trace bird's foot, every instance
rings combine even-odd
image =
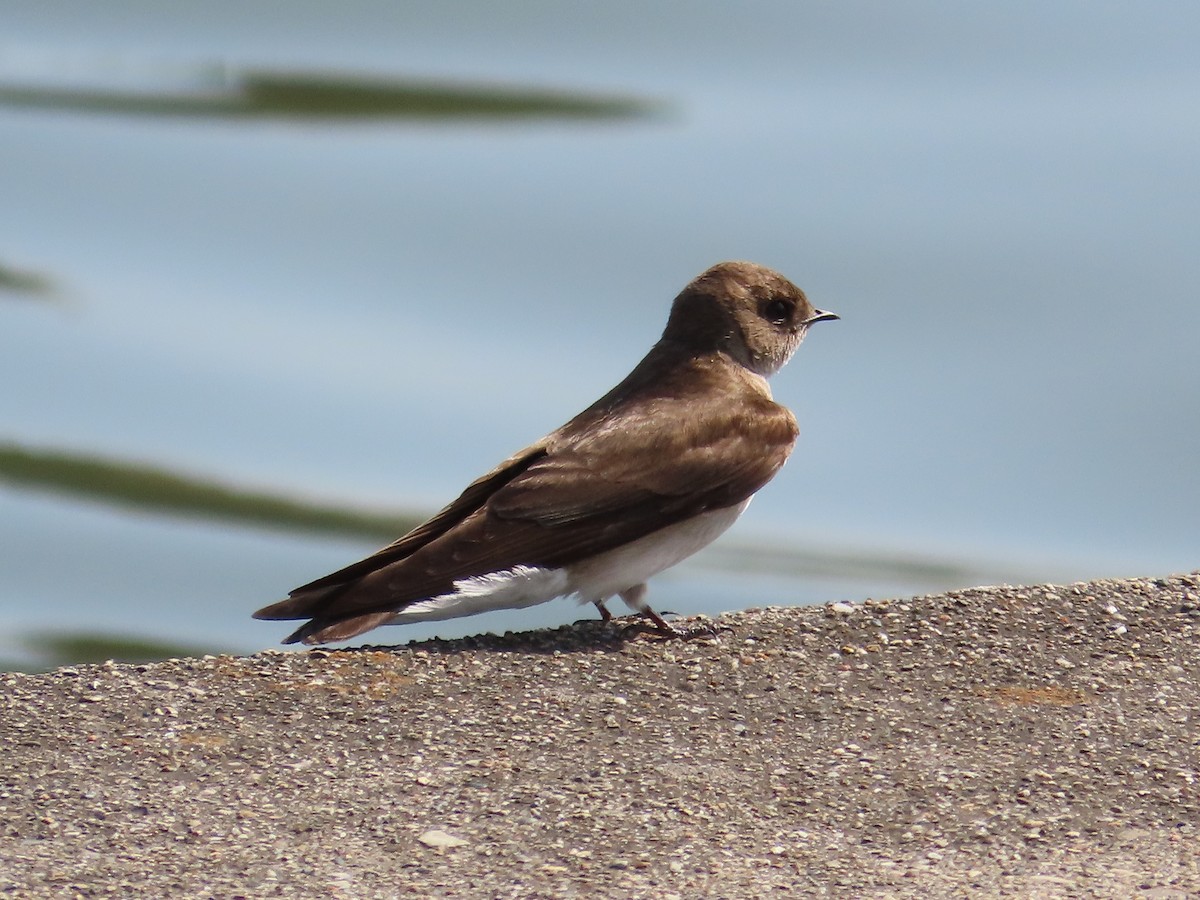
[[[669,640],[693,640],[715,636],[722,630],[729,630],[728,628],[720,629],[710,622],[703,622],[685,629],[677,628],[669,623],[651,608],[647,607],[640,611],[642,618],[623,627],[623,634],[627,636],[639,633],[643,633]]]

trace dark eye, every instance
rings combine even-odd
[[[783,324],[790,320],[792,309],[792,304],[784,300],[774,299],[766,302],[762,308],[762,317],[775,324]]]

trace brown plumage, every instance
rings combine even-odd
[[[786,462],[798,433],[793,414],[773,401],[764,378],[786,362],[812,322],[837,317],[814,309],[799,289],[773,271],[748,263],[723,263],[704,272],[675,299],[663,337],[621,383],[562,427],[513,456],[471,484],[453,503],[406,535],[367,558],[292,591],[290,597],[256,612],[256,619],[311,619],[284,641],[314,643],[347,639],[386,622],[406,610],[433,618],[543,601],[567,592],[594,603],[607,616],[603,602],[615,592],[660,623],[642,600],[645,578],[677,560],[676,544],[706,543],[728,524],[715,523],[713,536],[684,537],[691,519],[726,510],[731,523],[742,505]],[[613,566],[630,566],[627,585]],[[607,561],[632,544],[638,552]]]

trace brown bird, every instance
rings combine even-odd
[[[255,619],[309,619],[283,642],[312,644],[348,639],[380,625],[445,619],[496,609],[529,607],[564,595],[595,604],[605,620],[612,618],[604,603],[616,594],[666,634],[676,633],[645,601],[646,580],[708,545],[734,522],[754,495],[785,464],[799,432],[793,414],[773,401],[766,379],[787,363],[812,323],[839,317],[814,308],[800,289],[775,271],[747,262],[725,262],[704,271],[675,298],[663,336],[624,380],[579,415],[470,484],[457,499],[423,524],[367,558],[292,591],[288,598],[257,611]]]

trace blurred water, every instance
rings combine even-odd
[[[720,258],[748,258],[780,268],[844,321],[818,329],[775,382],[776,396],[797,412],[803,432],[796,456],[727,538],[975,561],[976,570],[1011,580],[1167,572],[1200,566],[1200,402],[1194,338],[1200,322],[1200,182],[1197,178],[1200,13],[1182,5],[753,4],[664,6],[291,4],[286,19],[256,4],[0,3],[0,84],[168,91],[214,67],[470,80],[627,95],[663,104],[656,116],[606,120],[298,122],[184,119],[0,106],[0,265],[46,276],[54,299],[0,292],[0,439],[161,463],[252,484],[382,506],[438,506],[499,459],[559,424],[620,378],[659,334],[670,298],[692,276]],[[0,623],[9,635],[76,624],[247,650],[271,644],[283,629],[247,620],[250,609],[373,548],[367,543],[299,538],[121,512],[0,486]],[[651,586],[664,605],[684,612],[944,587],[846,574],[836,582],[723,574],[697,562]],[[571,620],[580,612],[563,603],[517,614],[510,627]],[[427,628],[445,634],[498,626],[476,619]]]

